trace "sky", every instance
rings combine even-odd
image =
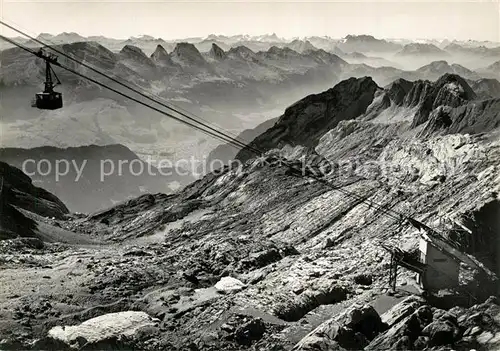
[[[0,16],[2,20],[21,29],[31,35],[37,35],[42,32],[54,34],[62,32],[76,32],[84,36],[97,35],[118,38],[125,38],[145,34],[166,39],[176,39],[192,37],[204,37],[210,34],[222,34],[226,35],[243,34],[258,35],[275,32],[280,37],[290,38],[316,35],[340,38],[350,34],[368,34],[384,38],[482,40],[500,41],[500,13],[498,0],[468,1],[382,1],[378,0],[352,1],[259,1],[255,0],[237,1],[210,1],[206,0],[192,1],[159,1],[124,0],[94,1],[54,0],[50,1],[22,0],[0,0]],[[17,36],[12,32],[1,27],[0,35]]]

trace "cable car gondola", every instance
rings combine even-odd
[[[63,104],[62,97],[62,93],[54,91],[53,88],[61,83],[51,66],[51,63],[57,63],[57,57],[54,55],[45,55],[41,49],[35,54],[39,57],[45,60],[46,67],[45,70],[45,74],[44,91],[36,94],[34,99],[32,102],[32,107],[35,107],[39,109],[49,110],[53,110],[57,109],[62,108]],[[52,75],[54,75],[56,82],[54,83]]]

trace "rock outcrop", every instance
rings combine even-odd
[[[217,60],[223,60],[226,58],[226,54],[223,49],[218,46],[214,43],[213,43],[211,48],[209,52],[209,55],[212,59]]]
[[[174,50],[171,54],[172,61],[177,64],[181,65],[183,67],[189,66],[201,68],[209,66],[201,54],[198,50],[193,44],[183,42],[177,44]]]
[[[120,55],[124,58],[122,59],[130,60],[136,63],[142,64],[148,66],[153,67],[155,66],[151,59],[145,55],[145,53],[139,48],[135,46],[131,45],[125,45],[120,52]]]
[[[322,324],[303,339],[294,347],[293,351],[334,350],[363,350],[375,336],[384,331],[387,327],[382,321],[378,314],[372,306],[364,305],[366,306],[354,306],[348,309],[341,315],[333,319]]]
[[[403,105],[407,107],[419,107],[413,119],[412,127],[415,127],[427,121],[430,112],[440,106],[444,106],[457,107],[466,103],[476,98],[476,95],[464,79],[457,75],[445,74],[440,79],[433,83],[426,81],[418,81],[414,83],[412,88],[406,96],[404,100]]]
[[[158,45],[153,53],[151,54],[151,58],[156,64],[164,66],[173,66],[174,64],[170,56],[164,48],[163,46],[159,45]]]
[[[406,96],[412,88],[414,83],[401,78],[395,81],[385,88],[390,99],[397,105],[402,105]]]
[[[441,106],[435,109],[431,114],[428,122],[420,135],[427,136],[438,133],[443,134],[453,134],[457,133],[470,134],[477,134],[492,131],[500,126],[500,99],[493,99],[476,101],[454,108],[447,106]]]
[[[475,305],[471,309],[455,308],[448,311],[438,309],[422,303],[418,308],[413,307],[402,309],[397,320],[390,324],[390,328],[385,332],[379,335],[367,346],[365,350],[386,350],[440,348],[475,349],[493,350],[500,346],[500,334],[497,329],[499,325],[498,320],[500,309],[494,297],[482,304]],[[394,310],[401,309],[398,304],[388,313],[395,314]]]
[[[140,341],[144,342],[147,337],[158,333],[158,319],[156,321],[144,312],[134,311],[126,311],[107,314],[87,320],[79,325],[73,326],[57,326],[49,330],[47,338],[40,340],[36,343],[37,347],[47,348],[88,350],[101,349],[134,348],[140,346]]]

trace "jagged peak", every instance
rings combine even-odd
[[[289,107],[288,106],[287,110],[295,108],[300,105],[309,104],[314,100],[323,100],[328,97],[336,94],[340,93],[345,96],[352,96],[373,90],[374,91],[381,89],[373,80],[370,76],[358,77],[360,78],[351,77],[340,82],[333,87],[321,93],[317,94],[313,94],[306,97],[298,101]]]
[[[222,60],[226,58],[226,54],[225,51],[216,44],[212,42],[212,46],[210,51],[209,54],[210,57],[216,60]]]
[[[370,76],[358,78],[350,78],[339,83],[332,88],[318,94],[312,94],[300,100],[288,107],[273,127],[255,139],[249,146],[267,150],[277,147],[281,147],[285,144],[312,147],[316,146],[320,138],[342,121],[354,119],[364,114],[374,99],[375,95],[380,89]],[[254,155],[247,149],[242,149],[236,158],[245,161]]]
[[[120,52],[121,57],[126,60],[130,60],[134,62],[149,66],[150,67],[154,67],[155,65],[151,59],[151,58],[146,55],[141,49],[133,45],[128,44],[124,46]]]
[[[400,105],[403,103],[405,97],[413,86],[413,82],[411,82],[402,78],[399,78],[388,85],[384,88],[387,92],[387,93],[390,98],[395,104]]]
[[[172,53],[179,57],[188,56],[197,56],[201,57],[201,54],[194,44],[186,42],[181,42],[177,43]]]
[[[370,35],[362,34],[360,35],[348,35],[343,39],[348,40],[357,40],[368,41],[372,40],[373,41],[378,40],[380,39],[376,39],[374,36]]]
[[[160,44],[158,44],[155,50],[152,55],[159,54],[163,55],[164,54],[168,55],[168,53],[164,47]]]
[[[166,50],[162,45],[158,44],[155,50],[150,57],[155,61],[159,63],[172,63],[170,56]]]
[[[406,96],[404,100],[404,105],[410,107],[418,106],[418,110],[416,113],[412,123],[413,128],[427,121],[431,111],[440,106],[445,106],[458,107],[476,98],[476,94],[465,80],[461,76],[454,74],[446,73],[434,82],[424,81],[416,81],[413,85],[411,90]]]
[[[251,50],[251,49],[246,46],[242,45],[234,47],[232,47],[229,51],[229,53],[240,53],[251,54],[255,54],[255,52]]]
[[[233,57],[238,57],[242,59],[256,59],[256,53],[246,46],[241,45],[236,47],[232,47],[227,53],[227,55],[229,55]]]
[[[413,83],[403,78],[399,78],[393,81],[393,82],[389,84],[385,87],[383,88],[388,89],[389,89],[394,85],[402,85],[411,84]]]
[[[207,63],[195,45],[187,42],[181,42],[177,43],[171,55],[172,60],[176,63],[183,65],[192,65],[205,66]]]
[[[342,81],[335,86],[334,85],[334,89],[339,88],[344,86],[363,90],[365,87],[372,86],[378,88],[376,89],[380,89],[380,88],[370,76],[363,76],[365,77],[360,77],[358,78],[352,77],[348,79]]]
[[[142,57],[147,57],[143,51],[138,47],[133,45],[127,44],[121,49],[120,53],[123,54],[130,55],[128,54],[138,55]]]
[[[445,86],[446,84],[455,83],[459,84],[464,90],[465,95],[463,96],[465,97],[469,100],[471,100],[475,98],[475,94],[472,89],[469,85],[466,80],[459,75],[457,74],[447,73],[443,75],[435,82],[436,86],[441,87]]]
[[[284,56],[292,55],[296,55],[296,56],[300,55],[298,52],[288,47],[284,47],[282,48],[275,46],[273,46],[268,49],[267,53],[275,55]]]

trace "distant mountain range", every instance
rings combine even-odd
[[[246,46],[255,51],[267,50],[273,45],[281,47],[287,46],[301,53],[301,47],[305,45],[309,49],[317,48],[332,51],[337,48],[346,52],[370,52],[374,53],[395,52],[402,50],[407,45],[416,44],[424,46],[431,45],[449,51],[472,51],[488,53],[492,48],[494,53],[499,50],[500,44],[493,42],[468,40],[468,41],[424,39],[380,39],[370,35],[348,35],[343,38],[334,38],[326,36],[312,36],[288,39],[279,37],[274,33],[254,36],[248,35],[231,35],[233,36],[211,34],[205,37],[199,37],[172,39],[164,39],[146,35],[134,36],[127,39],[118,39],[101,36],[92,36],[86,37],[74,32],[64,32],[56,35],[41,33],[36,39],[52,44],[64,44],[85,41],[95,41],[113,51],[118,51],[126,44],[137,46],[148,54],[152,53],[157,45],[161,45],[171,52],[177,43],[186,42],[193,44],[202,52],[209,51],[212,42],[226,50],[241,45]],[[23,44],[38,46],[34,41],[16,36],[15,40]],[[7,48],[13,45],[1,42],[0,48]]]

